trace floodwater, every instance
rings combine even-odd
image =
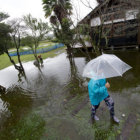
[[[140,131],[140,70],[140,51],[113,51],[108,53],[114,53],[133,68],[124,74],[123,77],[119,77],[108,79],[111,85],[109,92],[115,103],[115,111],[116,115],[120,120],[120,125],[114,124],[110,119],[109,112],[103,101],[97,111],[100,121],[92,124],[90,120],[90,103],[88,99],[88,93],[87,89],[88,79],[82,78],[82,72],[84,67],[88,60],[85,56],[79,55],[75,56],[71,64],[65,53],[59,54],[58,56],[44,60],[44,65],[41,69],[41,71],[33,65],[33,62],[28,62],[23,64],[26,73],[26,77],[19,77],[17,71],[11,66],[0,71],[0,84],[8,89],[6,95],[0,95],[0,139],[7,140],[17,139],[18,140],[24,140],[26,136],[26,125],[28,130],[29,124],[19,125],[22,120],[31,114],[37,114],[45,123],[40,134],[36,133],[41,128],[37,124],[33,124],[33,132],[30,132],[26,139],[57,140],[96,140],[131,139],[138,140],[140,137],[139,131]],[[37,135],[36,137],[32,138],[33,135]],[[125,117],[121,116],[125,113]]]

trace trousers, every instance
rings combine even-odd
[[[109,96],[104,99],[104,100],[110,112],[110,116],[113,117],[115,115],[114,110],[114,102],[112,98],[112,97]],[[100,104],[100,103],[97,105],[92,105],[91,114],[91,116],[93,119],[96,113],[96,109],[97,110]]]

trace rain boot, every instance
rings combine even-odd
[[[119,123],[120,122],[118,118],[115,116],[112,117],[112,118],[114,122]]]
[[[94,119],[94,120],[99,121],[99,119],[95,114]]]

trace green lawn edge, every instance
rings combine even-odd
[[[60,53],[56,53],[60,51],[62,53],[65,52],[66,48],[67,47],[61,47],[63,48],[59,48],[51,51],[50,52],[42,53],[41,54],[42,58],[45,59],[51,57],[51,58],[56,56],[60,54]],[[8,54],[2,54],[4,55],[0,55],[0,70],[1,70],[7,67],[12,65],[12,64],[9,59],[7,55]],[[21,55],[21,61],[23,62],[27,62],[35,60],[34,56],[32,55],[34,54],[29,54],[31,55]],[[17,56],[13,56],[12,59],[17,63],[18,63],[18,59]],[[38,54],[39,56],[40,54],[41,53]]]

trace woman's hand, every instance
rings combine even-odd
[[[107,82],[105,85],[106,88],[110,88],[110,84]]]

